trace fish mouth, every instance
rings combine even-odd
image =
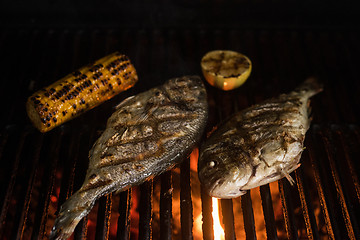
[[[216,198],[229,199],[235,198],[245,194],[246,192],[247,191],[242,189],[242,185],[241,183],[240,185],[238,181],[230,181],[227,179],[225,179],[221,178],[223,179],[218,179],[208,188],[209,190],[209,195]]]
[[[233,165],[226,169],[226,171],[216,171],[209,175],[201,182],[205,184],[205,188],[206,188],[210,196],[217,198],[229,199],[238,197],[245,194],[247,192],[244,188],[248,182],[251,177],[252,172],[250,167],[244,166],[239,167]]]

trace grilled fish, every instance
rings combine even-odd
[[[310,113],[309,98],[321,91],[322,87],[313,79],[308,79],[295,90],[287,94],[283,94],[275,98],[267,100],[262,103],[252,106],[235,114],[217,128],[201,146],[198,164],[198,171],[199,179],[210,196],[221,198],[234,198],[244,194],[248,190],[286,177],[292,184],[294,181],[289,174],[300,166],[299,162],[303,149],[304,138],[310,124],[309,113]]]
[[[90,161],[85,180],[81,188],[70,197],[61,207],[53,228],[50,234],[51,239],[65,239],[69,237],[78,223],[91,209],[98,198],[108,193],[122,191],[139,184],[171,168],[189,155],[194,145],[199,141],[207,121],[208,110],[206,90],[199,76],[185,76],[171,79],[162,85],[127,99],[118,105],[116,110],[108,120],[106,129],[95,143],[90,151],[89,156]]]

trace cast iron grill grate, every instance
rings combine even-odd
[[[222,219],[227,239],[325,239],[359,239],[360,193],[359,176],[360,130],[358,125],[359,83],[356,79],[358,75],[359,34],[355,31],[305,30],[193,29],[179,29],[166,30],[102,29],[97,30],[53,29],[8,29],[0,33],[0,53],[6,61],[2,66],[1,99],[4,114],[1,121],[0,160],[0,206],[0,239],[24,239],[47,238],[58,208],[82,183],[88,164],[87,153],[101,132],[116,103],[127,97],[159,84],[168,78],[188,74],[200,74],[199,61],[204,53],[213,49],[232,49],[245,53],[253,60],[254,70],[248,82],[239,89],[229,92],[223,92],[208,86],[210,113],[207,131],[232,113],[264,99],[289,90],[310,75],[316,74],[325,86],[325,91],[313,99],[314,120],[305,142],[306,150],[302,157],[302,167],[292,174],[297,186],[292,186],[285,180],[253,189],[243,196],[232,200],[221,200]],[[174,169],[144,184],[116,195],[112,194],[102,197],[88,216],[83,219],[74,232],[74,239],[171,239],[213,239],[211,209],[211,198],[203,192],[196,177],[196,152]],[[115,50],[123,52],[129,56],[137,69],[140,80],[136,87],[76,119],[46,134],[40,134],[30,125],[24,110],[24,102],[31,93],[85,64]],[[13,94],[10,99],[4,94],[9,91]]]

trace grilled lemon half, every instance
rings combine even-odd
[[[208,83],[213,86],[221,89],[226,91],[234,89],[242,85],[246,81],[250,74],[252,69],[252,63],[248,57],[240,53],[234,51],[226,50],[215,50],[209,52],[204,55],[201,61],[201,66],[203,74]]]

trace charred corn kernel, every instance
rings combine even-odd
[[[242,85],[246,81],[250,74],[252,69],[252,64],[249,58],[242,54],[234,51],[226,50],[217,50],[206,53],[203,57],[201,61],[201,66],[203,74],[205,78],[211,86],[217,87],[223,90],[231,90],[236,88]]]
[[[127,56],[120,54],[116,52],[101,59],[70,74],[50,85],[36,92],[28,98],[26,105],[28,115],[34,126],[42,132],[46,132],[77,116],[82,113],[97,106],[103,102],[111,98],[117,94],[130,88],[137,82],[138,78],[136,71],[134,67]]]

